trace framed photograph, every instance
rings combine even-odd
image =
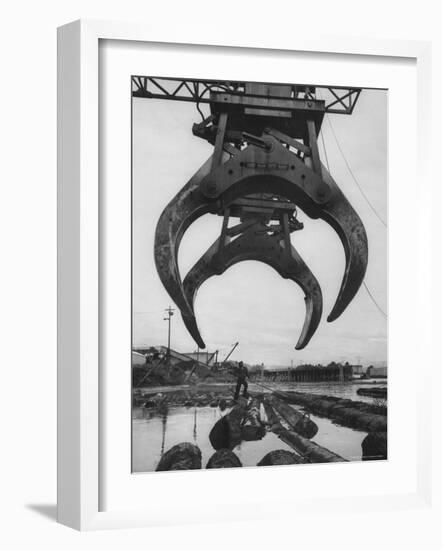
[[[243,37],[227,42],[220,33],[207,42],[205,37],[169,36],[153,29],[128,24],[80,21],[59,28],[58,89],[59,226],[58,521],[81,530],[180,523],[281,517],[327,509],[338,502],[342,510],[425,506],[430,497],[428,403],[423,390],[430,373],[425,369],[417,380],[413,375],[415,362],[431,357],[431,299],[429,210],[432,192],[429,176],[429,43],[345,39],[278,38],[271,45]],[[410,247],[420,261],[409,261]]]

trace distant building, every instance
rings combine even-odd
[[[152,346],[148,347],[139,346],[132,349],[132,358],[133,364],[140,365],[140,357],[144,357],[144,364],[149,364],[150,362],[159,360],[167,355],[167,346]],[[205,367],[213,365],[213,360],[207,365],[206,355],[210,358],[213,354],[206,352],[200,352],[198,359],[196,353],[192,353],[186,354],[178,352],[171,348],[170,351],[170,365],[187,364],[191,367],[194,364]]]
[[[279,368],[268,369],[264,369],[262,373],[260,373],[260,377],[270,381],[295,381],[295,368],[291,367],[277,367]]]
[[[200,379],[204,379],[213,374],[211,367],[207,365],[199,357],[199,360],[189,355],[178,352],[170,348],[169,355],[167,347],[163,346],[151,346],[149,347],[137,347],[132,350],[132,374],[133,386],[137,387],[141,384],[149,385],[150,383],[179,384],[191,379],[192,375]]]
[[[353,366],[348,363],[343,364],[341,363],[332,362],[326,366],[307,364],[297,366],[296,368],[287,367],[283,368],[268,369],[264,370],[264,379],[272,381],[312,382],[333,381],[347,381],[353,379]]]
[[[351,365],[352,369],[352,373],[354,377],[361,377],[364,373],[364,371],[363,366],[358,364],[359,365]]]
[[[201,351],[199,352],[194,352],[186,353],[185,355],[190,358],[194,360],[196,360],[203,363],[208,366],[213,366],[215,363],[216,357],[216,353],[213,353],[205,351]]]
[[[385,366],[372,366],[372,365],[368,367],[366,371],[366,375],[371,378],[387,378],[388,376],[387,371],[387,367]]]
[[[146,363],[146,357],[144,354],[134,351],[132,351],[132,365],[145,365]]]
[[[264,377],[264,373],[265,369],[263,363],[259,364],[251,365],[247,365],[247,366],[249,373],[250,378],[256,380],[265,378]]]

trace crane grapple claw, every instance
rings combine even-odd
[[[210,172],[202,181],[203,193],[213,198],[221,197],[227,205],[239,197],[257,193],[270,193],[288,199],[298,206],[312,219],[321,219],[328,223],[337,233],[344,248],[345,256],[345,269],[339,293],[328,320],[332,321],[340,316],[355,296],[364,279],[368,260],[368,243],[365,228],[360,218],[325,167],[321,166],[321,175],[317,173],[293,153],[287,149],[276,139],[271,136],[266,136],[267,148],[250,145],[234,157]]]
[[[251,143],[231,156],[224,152],[218,156],[219,162],[209,158],[206,162],[166,207],[158,222],[155,238],[155,263],[162,283],[180,310],[187,329],[200,347],[205,347],[196,322],[193,305],[197,290],[208,277],[221,274],[234,264],[248,259],[261,261],[273,267],[282,277],[293,280],[304,290],[306,303],[306,319],[296,348],[300,349],[306,346],[317,328],[322,314],[322,295],[318,282],[290,242],[287,227],[284,235],[269,230],[268,220],[263,219],[246,228],[235,240],[228,242],[225,235],[215,242],[190,271],[183,283],[178,269],[178,252],[182,237],[189,226],[198,218],[207,213],[222,214],[234,204],[256,194],[269,194],[298,206],[312,219],[322,219],[336,231],[342,243],[345,254],[345,269],[339,293],[328,319],[332,321],[341,315],[354,297],[363,281],[367,267],[368,255],[367,236],[362,221],[324,166],[316,170],[271,135],[265,134],[257,144]]]
[[[258,221],[247,229],[233,241],[224,244],[221,238],[215,241],[212,245],[193,267],[184,279],[183,285],[187,303],[192,307],[192,316],[183,311],[183,320],[190,333],[199,347],[206,347],[199,331],[194,312],[194,302],[199,288],[210,277],[224,273],[230,267],[240,262],[251,260],[260,261],[272,267],[284,278],[289,279],[298,284],[305,294],[306,314],[304,324],[296,348],[301,349],[306,346],[318,327],[322,313],[322,293],[318,282],[299,254],[293,246],[287,247],[282,233],[270,233],[272,227]]]

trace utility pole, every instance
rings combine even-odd
[[[171,318],[174,314],[174,309],[169,306],[165,311],[167,315],[163,320],[168,321],[168,338],[167,355],[167,359],[169,366],[170,364],[170,358],[171,330]]]

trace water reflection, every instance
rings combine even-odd
[[[230,410],[222,412],[217,408],[204,407],[196,408],[174,407],[157,414],[146,409],[134,408],[133,415],[132,465],[134,472],[150,472],[154,471],[163,453],[176,444],[186,441],[192,442],[200,448],[202,455],[202,467],[205,468],[207,462],[214,451],[209,440],[209,433],[216,421]],[[333,424],[330,420],[311,415],[312,420],[318,424],[319,429],[318,434],[311,440],[334,451],[348,460],[361,460],[361,443],[366,434]],[[233,450],[244,466],[255,466],[269,452],[277,449],[294,450],[282,441],[273,432],[267,432],[264,438],[258,441],[243,441]]]
[[[162,414],[162,440],[161,451],[161,455],[163,455],[165,451],[165,440],[167,424],[168,412],[168,407],[164,407]]]

